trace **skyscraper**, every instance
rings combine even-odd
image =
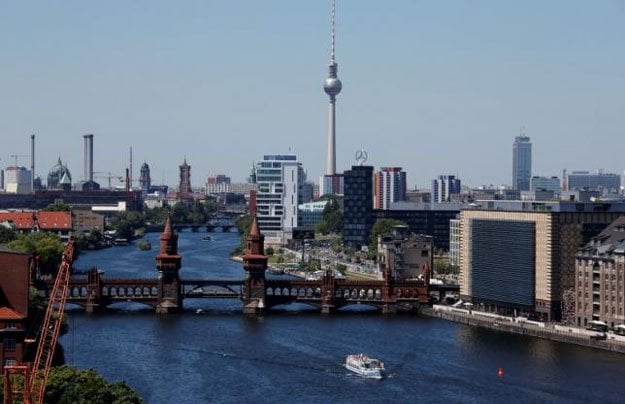
[[[336,110],[336,96],[341,92],[342,84],[337,75],[337,70],[338,66],[335,57],[335,45],[336,1],[332,0],[331,23],[331,52],[328,76],[325,81],[323,87],[325,92],[329,97],[328,123],[327,158],[327,162],[326,173],[321,182],[321,195],[329,193],[337,193],[337,190],[341,188],[341,182],[342,178],[336,174],[336,157],[335,153],[336,145],[336,132],[335,134],[336,124],[335,118]]]
[[[530,181],[532,173],[532,145],[529,137],[525,136],[523,129],[522,130],[520,136],[515,137],[515,140],[513,144],[513,156],[512,179],[512,184],[513,188],[519,191],[529,190],[530,186]]]
[[[441,175],[436,179],[432,180],[431,195],[431,201],[434,203],[451,202],[451,194],[459,194],[461,190],[461,181],[453,175]]]
[[[382,167],[381,170],[375,173],[374,182],[375,190],[374,209],[390,209],[390,204],[394,202],[404,201],[406,198],[406,192],[407,186],[406,173],[402,171],[402,167]]]
[[[352,169],[344,172],[344,214],[343,221],[344,225],[343,234],[343,240],[345,244],[356,248],[369,244],[370,232],[373,220],[372,215],[373,203],[373,166],[353,166]]]

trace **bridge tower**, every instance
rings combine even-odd
[[[243,259],[245,273],[245,277],[242,292],[242,298],[244,305],[244,314],[259,314],[263,312],[265,308],[265,274],[267,267],[268,258],[264,253],[264,237],[260,232],[256,217],[254,217],[250,232],[246,237],[246,247]]]
[[[156,258],[156,267],[159,272],[158,279],[158,300],[156,312],[160,314],[165,314],[178,311],[182,309],[182,300],[181,285],[179,275],[179,271],[181,267],[181,256],[178,254],[177,247],[178,236],[174,233],[169,215],[166,220],[164,231],[160,236],[159,252]]]

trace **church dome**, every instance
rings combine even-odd
[[[47,185],[48,189],[56,189],[67,183],[71,183],[71,174],[66,165],[64,165],[59,157],[57,162],[49,171],[47,181]],[[63,184],[61,183],[63,179]]]

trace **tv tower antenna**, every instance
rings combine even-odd
[[[336,112],[336,105],[335,107],[336,96],[341,92],[342,84],[337,75],[337,67],[335,51],[336,41],[336,0],[331,0],[331,55],[328,76],[324,83],[324,92],[330,96],[328,130],[328,151],[326,175],[332,176],[336,174],[336,158],[335,154],[336,144],[336,132],[335,134],[336,124],[335,118]]]

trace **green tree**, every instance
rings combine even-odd
[[[369,256],[371,258],[377,257],[377,245],[379,236],[385,234],[390,233],[393,227],[397,225],[401,225],[408,226],[405,222],[399,220],[393,219],[378,219],[372,227],[370,235]]]
[[[71,209],[70,205],[65,204],[61,202],[56,202],[47,206],[42,210],[45,211],[71,211]]]
[[[51,233],[38,232],[20,235],[8,244],[9,248],[37,256],[39,267],[42,273],[56,274],[59,266],[64,248],[64,246],[59,237]]]
[[[16,239],[16,233],[10,228],[0,225],[0,244],[5,244]]]
[[[338,197],[334,195],[328,195],[324,196],[328,201],[322,213],[322,218],[315,229],[324,235],[329,233],[342,234],[343,230],[343,213],[340,201]]]
[[[117,237],[129,239],[133,238],[137,230],[145,227],[145,220],[143,215],[141,212],[130,211],[126,212],[123,212],[117,215],[112,221],[111,226],[117,233]]]
[[[240,242],[238,246],[234,249],[231,255],[239,255],[244,253],[245,247],[245,238],[250,232],[253,221],[253,216],[248,214],[249,215],[244,215],[240,216],[235,220],[235,224],[239,232],[240,236]]]

